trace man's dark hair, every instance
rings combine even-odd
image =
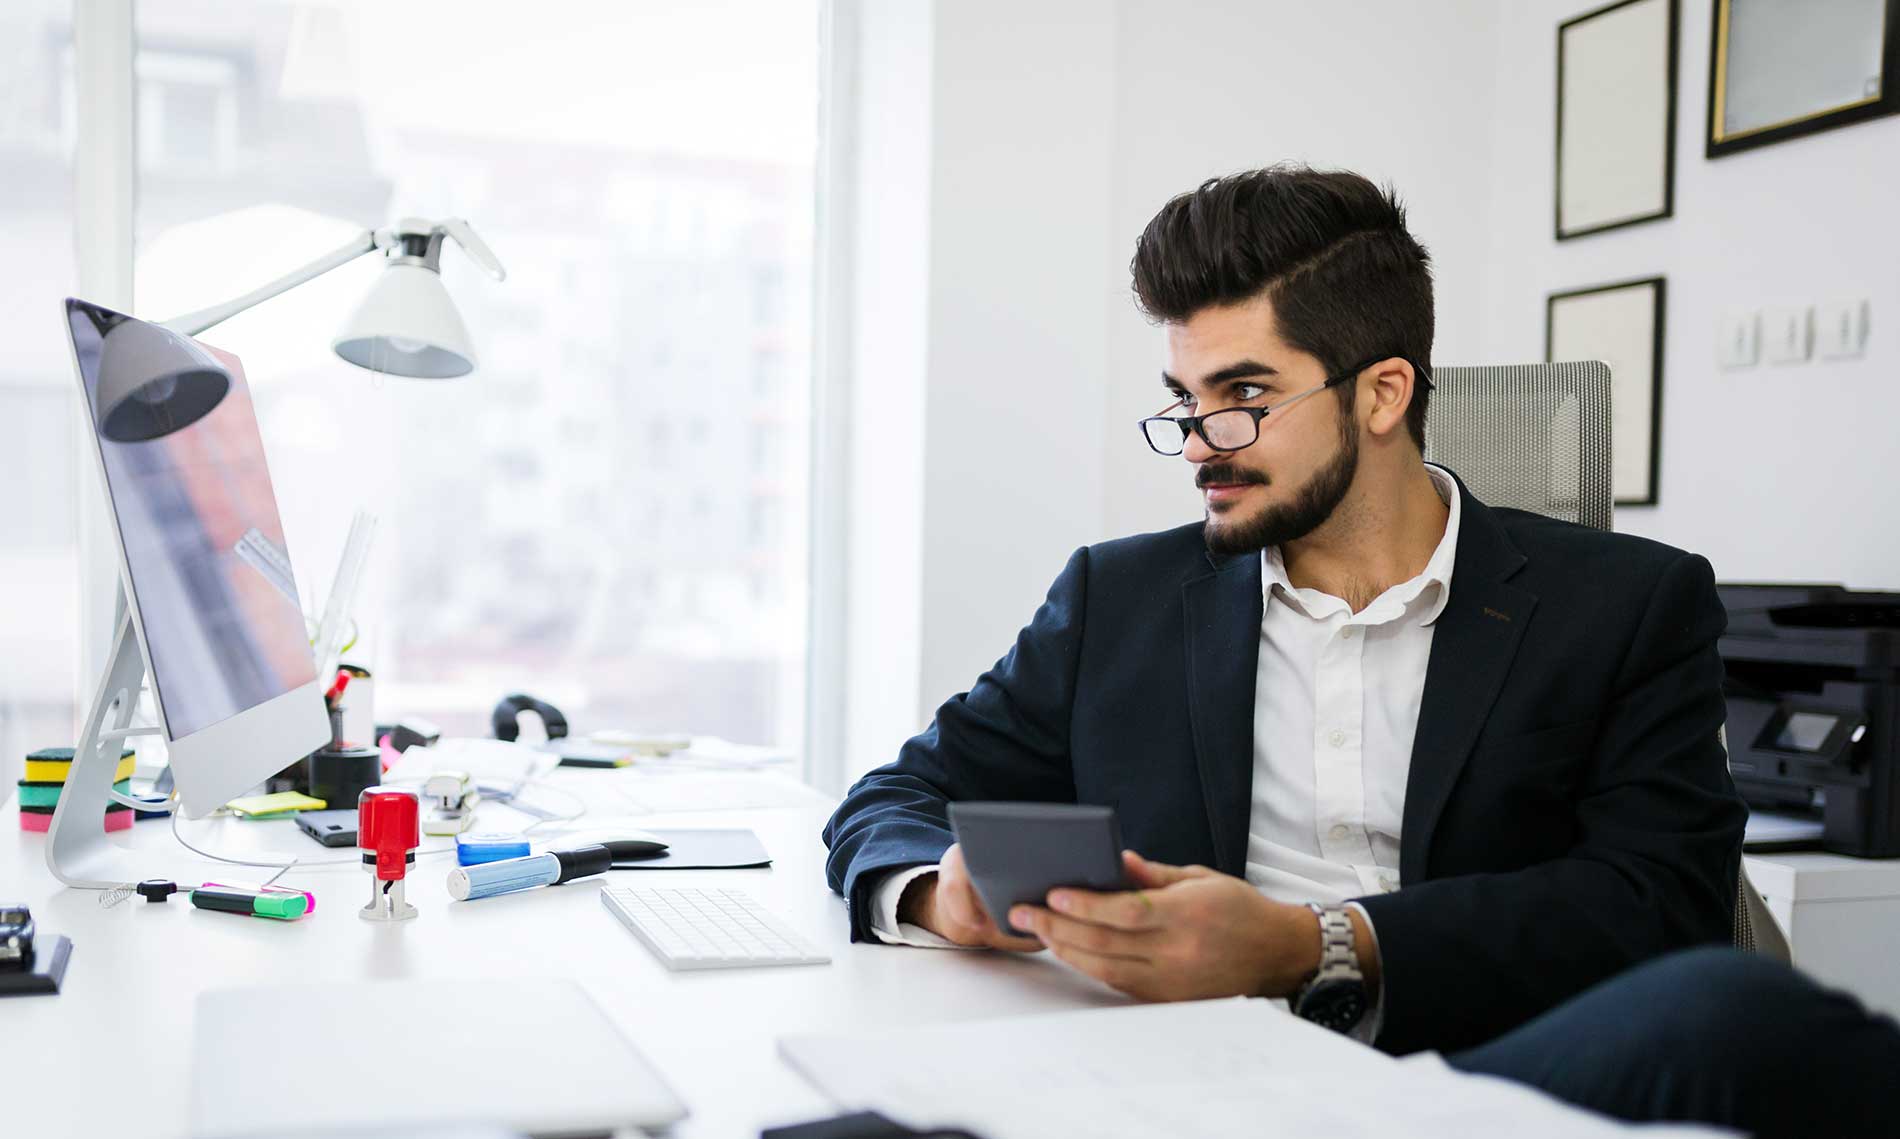
[[[1280,337],[1321,360],[1329,377],[1365,362],[1395,356],[1406,358],[1426,381],[1434,334],[1433,292],[1427,251],[1406,229],[1404,208],[1393,193],[1352,172],[1277,166],[1213,179],[1169,201],[1144,229],[1131,262],[1134,289],[1144,313],[1161,322],[1180,323],[1206,307],[1240,302],[1265,294],[1273,305]],[[1417,382],[1406,417],[1409,432],[1422,451],[1429,388]],[[1356,384],[1339,387],[1341,406],[1351,408]]]

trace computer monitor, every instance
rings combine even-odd
[[[48,857],[57,875],[75,885],[125,882],[100,822],[121,744],[139,731],[128,727],[139,669],[151,677],[180,807],[189,817],[207,813],[325,743],[331,734],[247,382],[238,358],[163,328],[80,300],[68,299],[65,306],[76,366],[117,540],[123,604],[113,655],[54,819]]]

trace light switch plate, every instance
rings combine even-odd
[[[1809,359],[1811,346],[1811,331],[1810,308],[1798,307],[1766,309],[1763,314],[1762,344],[1764,357],[1771,363],[1783,364],[1804,362]]]
[[[1758,363],[1760,352],[1760,321],[1758,312],[1752,311],[1727,313],[1719,323],[1716,349],[1717,361],[1722,368],[1730,370],[1753,367]]]
[[[1816,305],[1814,317],[1814,346],[1817,357],[1824,359],[1848,359],[1864,356],[1869,320],[1869,305],[1865,299]]]

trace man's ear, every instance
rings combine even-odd
[[[1376,438],[1407,431],[1406,416],[1418,379],[1413,366],[1403,358],[1391,357],[1369,366],[1370,377],[1363,381],[1369,388],[1367,428]]]

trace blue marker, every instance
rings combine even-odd
[[[558,883],[607,871],[613,866],[613,855],[606,846],[587,845],[570,850],[457,867],[449,872],[447,883],[448,892],[455,901],[471,900]]]
[[[457,861],[460,866],[466,866],[515,858],[528,857],[531,853],[531,846],[526,837],[520,834],[503,832],[486,832],[482,833],[467,833],[457,836]]]

